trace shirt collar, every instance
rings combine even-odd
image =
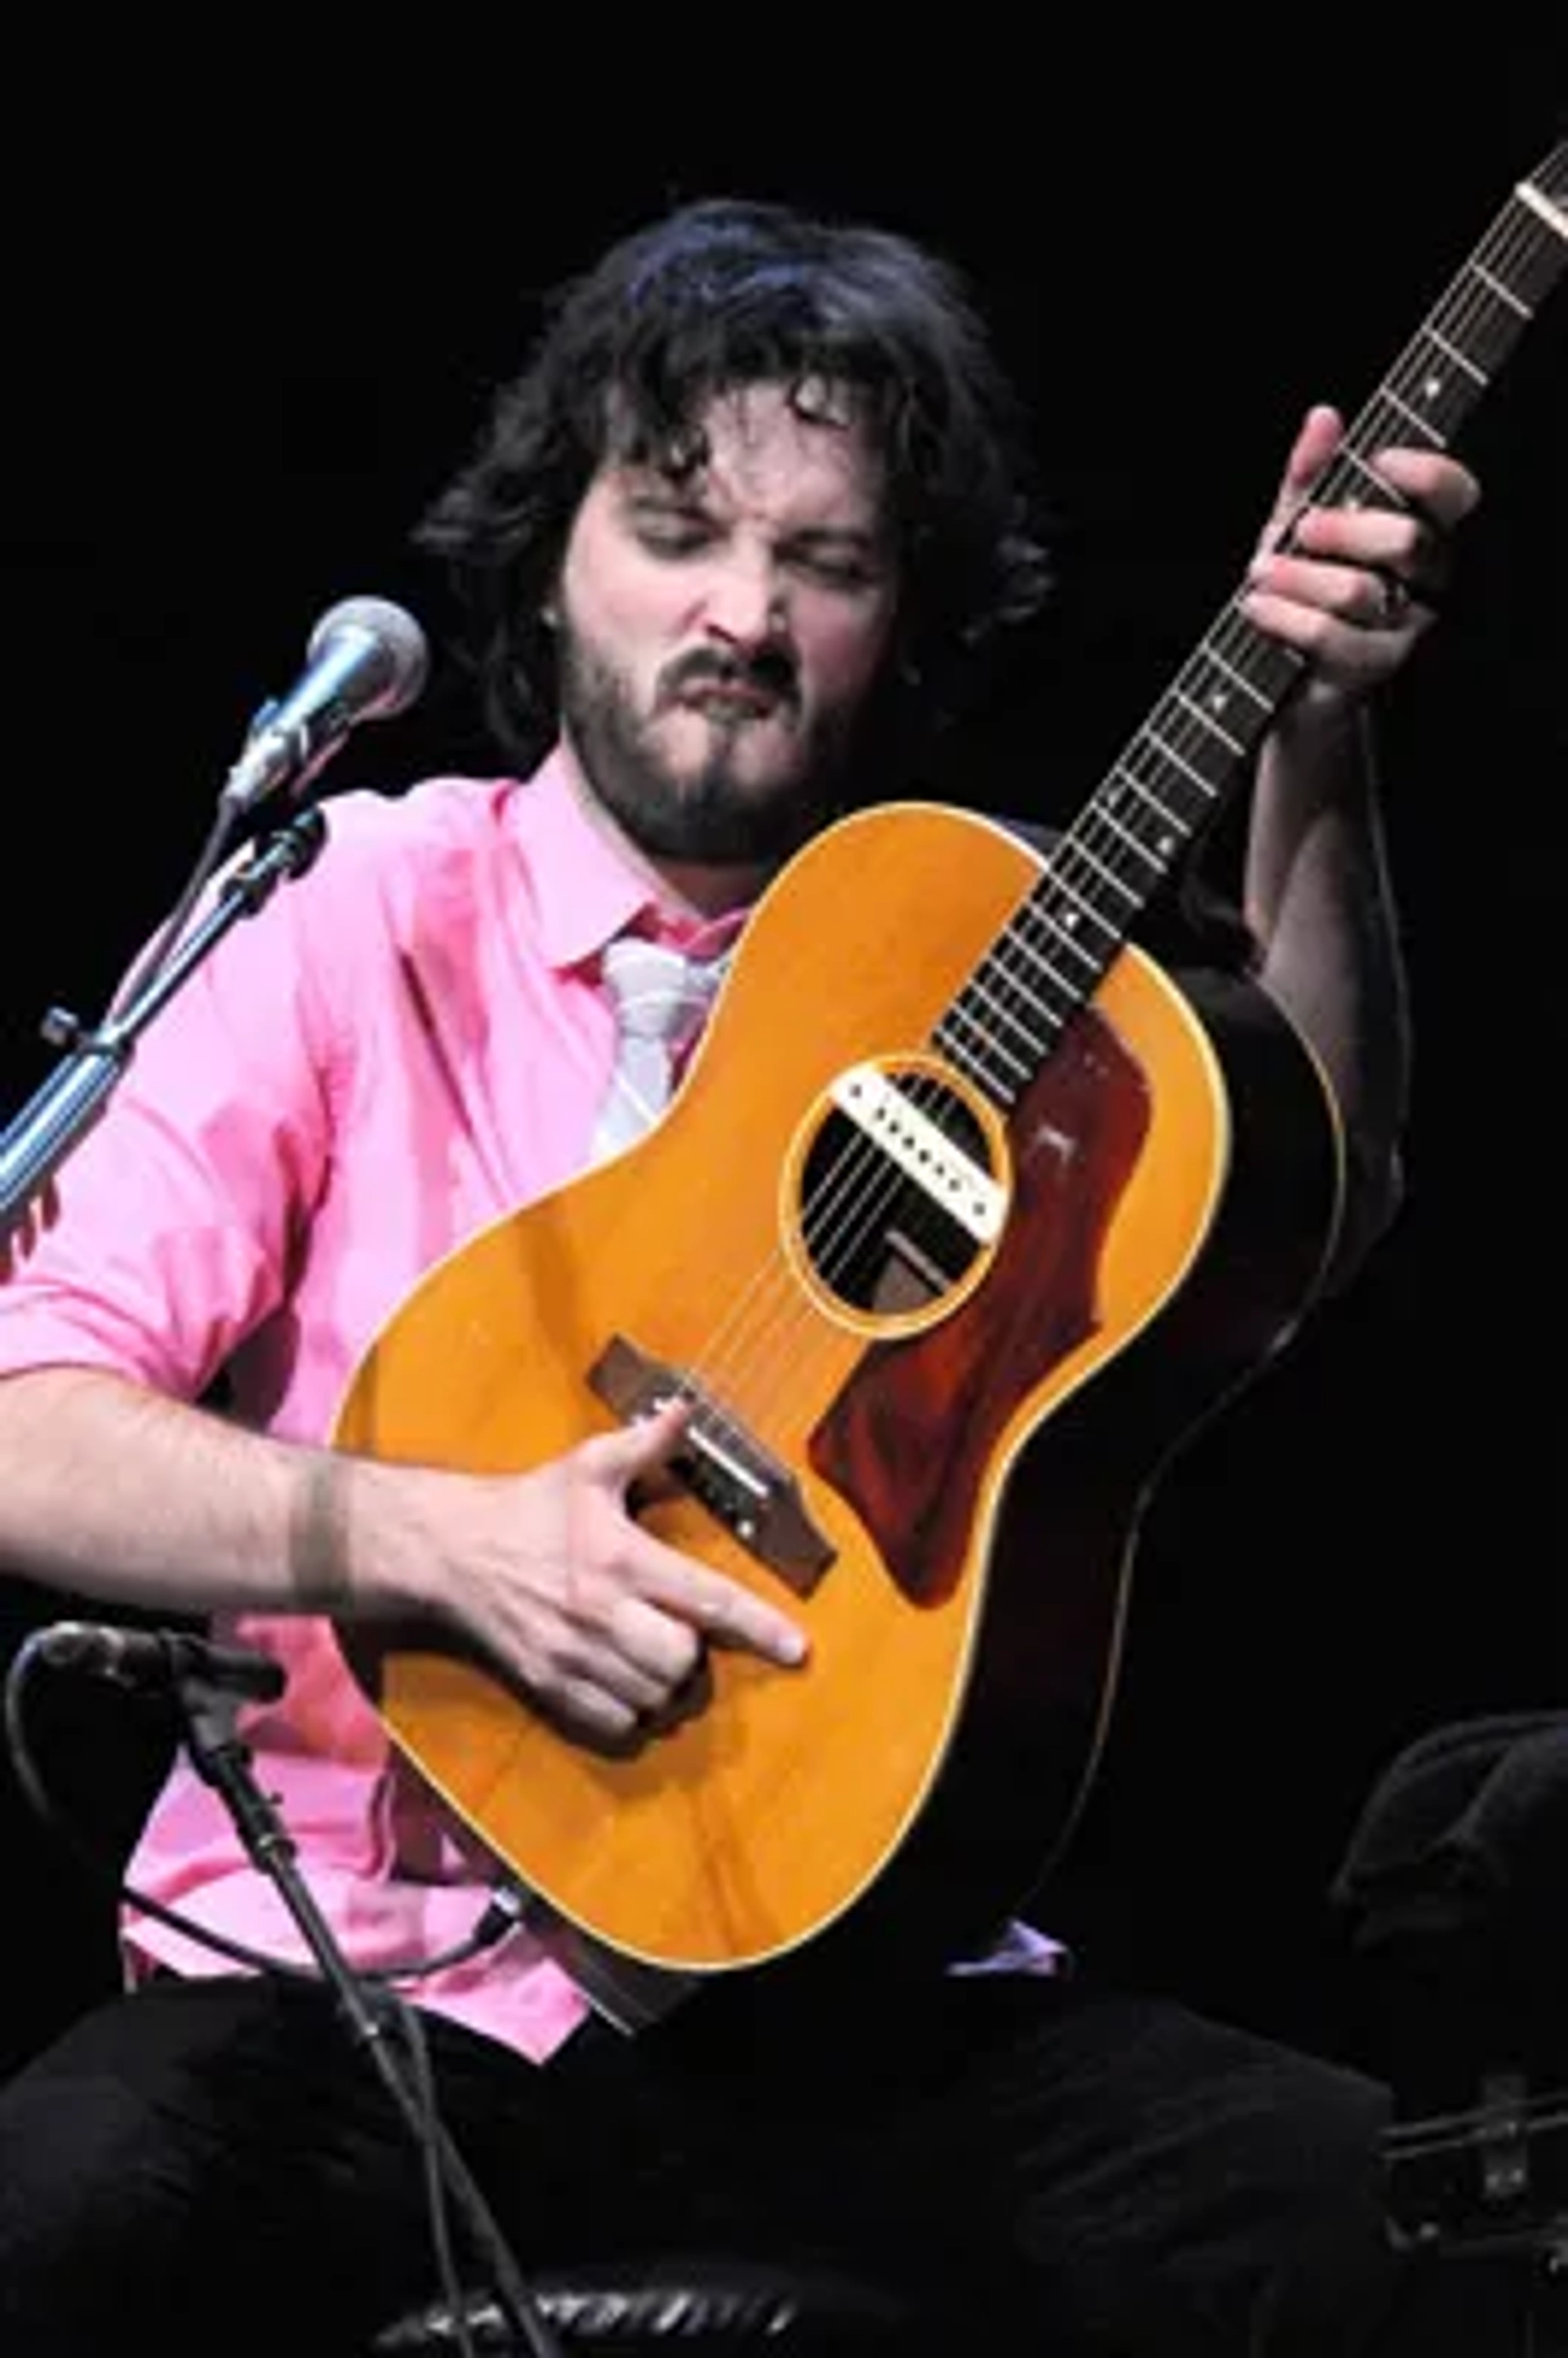
[[[628,857],[609,829],[596,824],[573,780],[564,752],[557,744],[528,782],[523,801],[529,854],[535,879],[541,942],[548,961],[560,970],[598,959],[608,941],[633,928],[703,958],[714,957],[729,947],[749,914],[746,904],[706,920],[660,898],[656,884]]]

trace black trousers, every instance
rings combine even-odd
[[[649,2251],[716,2250],[921,2272],[972,2331],[953,2346],[980,2347],[1004,2299],[1029,2321],[1006,2346],[1144,2358],[1325,2358],[1365,2348],[1397,2292],[1374,2156],[1387,2100],[1370,2081],[1162,2004],[1093,1988],[967,1979],[775,2027],[764,2005],[705,2017],[702,1997],[635,2041],[596,2028],[539,2070],[452,2026],[426,2017],[440,2115],[495,2211],[522,2267]],[[110,2358],[120,2350],[355,2358],[377,2325],[437,2292],[424,2177],[405,2125],[326,1992],[305,1985],[238,1979],[195,1984],[166,1980],[89,2015],[0,2092],[0,2347],[8,2358]]]

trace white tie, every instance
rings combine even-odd
[[[592,1152],[595,1162],[623,1148],[648,1129],[668,1102],[678,1058],[697,1034],[721,979],[722,963],[703,964],[671,947],[633,935],[612,940],[603,953],[602,974],[617,1013],[618,1041],[615,1065],[593,1133]]]

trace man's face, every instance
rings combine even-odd
[[[591,481],[568,537],[557,597],[562,721],[566,740],[598,799],[644,852],[670,860],[726,865],[769,861],[790,850],[830,812],[855,722],[880,675],[892,628],[898,582],[883,511],[882,471],[851,402],[816,386],[804,415],[782,388],[763,384],[719,396],[703,416],[706,461],[687,474],[612,455]]]

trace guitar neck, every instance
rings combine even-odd
[[[1305,668],[1303,657],[1259,632],[1240,611],[1238,588],[1172,681],[1083,810],[1053,848],[1040,879],[946,1012],[934,1035],[936,1045],[1005,1109],[1016,1101],[1080,1006],[1094,993],[1143,913],[1246,769]],[[1311,497],[1314,506],[1402,507],[1405,501],[1377,471],[1377,453],[1395,444],[1448,449],[1568,266],[1568,139],[1520,182],[1348,429]]]

